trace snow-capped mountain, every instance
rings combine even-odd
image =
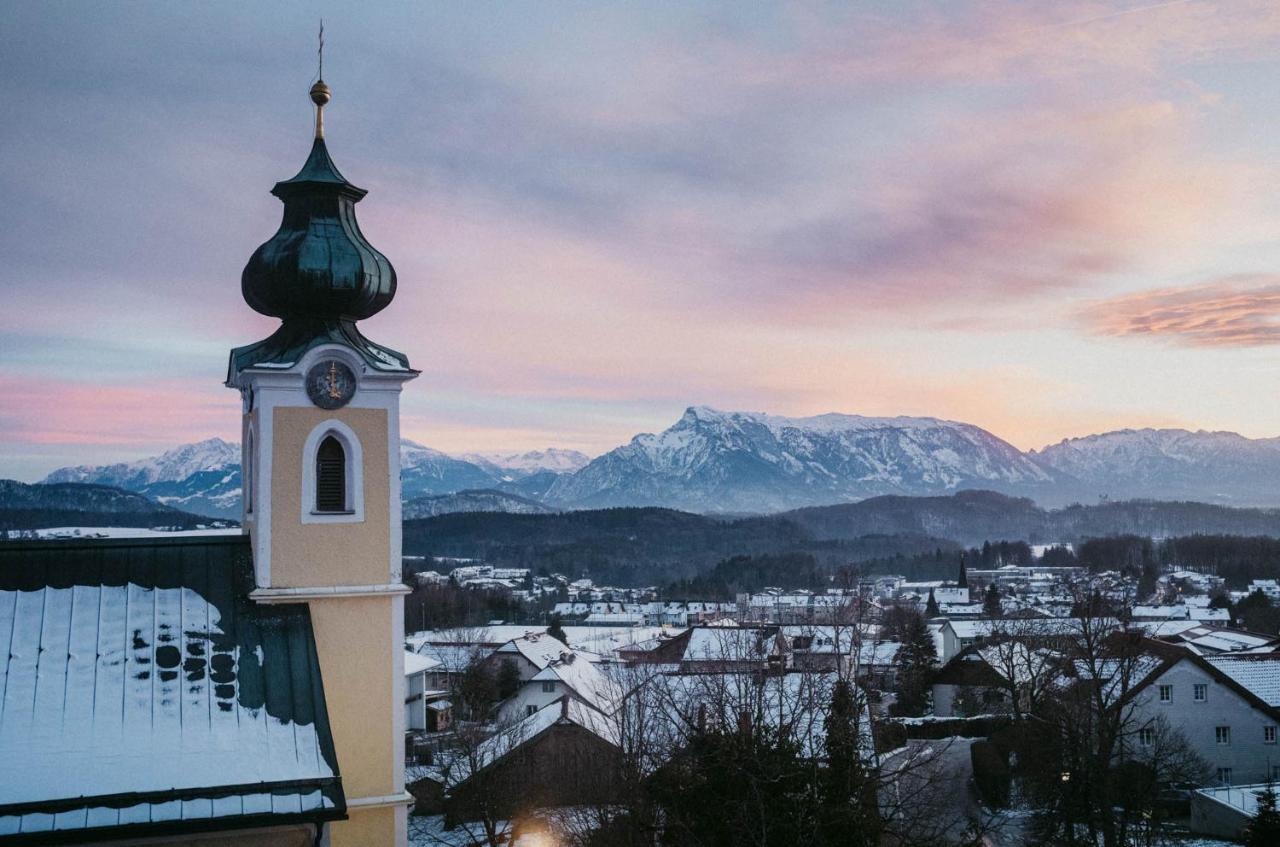
[[[1190,431],[1182,429],[1128,429],[1066,440],[1028,454],[1034,461],[1060,476],[1059,489],[1065,494],[1072,491],[1080,500],[1091,500],[1102,494],[1115,499],[1135,498],[1188,499],[1212,502],[1254,505],[1276,505],[1280,500],[1280,438],[1250,439],[1231,432]]]
[[[701,512],[764,512],[809,505],[856,500],[883,494],[937,494],[971,487],[1023,492],[1053,483],[1053,476],[1008,443],[973,425],[933,418],[899,417],[879,418],[834,414],[805,418],[788,418],[756,413],[724,412],[705,407],[690,407],[676,424],[658,435],[644,434],[596,459],[576,473],[557,479],[547,494],[548,503],[576,507],[661,505]]]
[[[240,445],[216,438],[177,447],[158,456],[114,465],[65,467],[50,473],[42,483],[78,482],[112,486],[143,495],[157,502],[200,515],[238,519],[241,513]],[[401,457],[403,498],[407,501],[423,496],[446,495],[469,490],[503,488],[516,497],[541,496],[564,468],[582,467],[589,459],[576,451],[552,449],[525,453],[494,454],[481,462],[454,457],[407,439],[401,439]]]
[[[195,514],[238,519],[240,515],[241,482],[239,445],[215,437],[199,442],[180,446],[157,456],[131,462],[100,466],[81,466],[58,469],[41,481],[46,484],[69,482],[90,483],[116,487],[144,495],[154,501]]]
[[[1031,498],[1045,507],[1096,501],[1098,497],[1178,499],[1241,505],[1280,506],[1280,438],[1250,439],[1233,433],[1174,430],[1123,430],[1078,438],[1026,453],[974,425],[928,417],[870,417],[836,414],[797,418],[692,407],[670,428],[658,434],[644,434],[594,460],[572,450],[450,455],[404,439],[400,445],[404,500],[488,489],[562,509],[653,504],[705,513],[766,512],[854,501],[885,494],[936,495],[969,489],[988,489]],[[59,469],[43,482],[86,482],[119,487],[186,511],[217,517],[240,517],[239,446],[212,438],[136,462]],[[424,514],[480,502],[473,496],[465,503],[423,504]],[[514,502],[491,500],[498,507],[517,507]]]
[[[463,453],[459,458],[480,466],[501,477],[506,477],[512,480],[547,471],[558,474],[574,472],[586,466],[592,458],[579,451],[566,449],[550,448],[544,450],[529,451],[521,453]]]
[[[497,484],[500,480],[496,475],[476,464],[421,445],[407,439],[401,439],[401,464],[402,498],[407,501],[425,495],[442,495],[464,490],[490,488]]]

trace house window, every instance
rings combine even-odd
[[[1276,744],[1276,726],[1272,725],[1264,726],[1264,743],[1269,744]]]
[[[1280,782],[1280,765],[1271,765],[1271,780],[1274,782]]]
[[[1154,729],[1150,727],[1139,729],[1138,736],[1139,744],[1143,746],[1151,746],[1154,742]]]
[[[1195,684],[1193,687],[1193,700],[1196,702],[1203,702],[1207,700],[1207,684]]]
[[[534,715],[537,711],[537,707],[533,705],[527,705],[525,708],[525,712],[526,716],[530,716]]]
[[[1159,699],[1160,702],[1172,702],[1173,685],[1159,685],[1158,689]]]
[[[334,435],[328,435],[321,443],[316,454],[316,488],[315,511],[321,513],[339,513],[347,511],[346,494],[346,455],[341,443]]]
[[[1224,745],[1230,745],[1230,726],[1219,726],[1215,728],[1215,739],[1217,744]]]
[[[542,681],[542,689],[543,693],[555,693],[555,683],[552,681]]]
[[[1216,770],[1217,782],[1221,785],[1230,785],[1233,777],[1232,768],[1226,767],[1221,767]]]

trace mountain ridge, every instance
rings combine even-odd
[[[591,460],[578,451],[549,448],[543,450],[448,454],[404,438],[400,447],[404,500],[490,489],[556,510],[651,505],[709,514],[756,514],[859,501],[875,496],[936,496],[986,488],[1048,506],[1112,499],[1186,500],[1244,506],[1280,506],[1280,438],[1249,439],[1234,432],[1178,429],[1128,428],[1062,440],[1036,450],[1022,451],[987,430],[968,423],[927,416],[867,416],[833,413],[804,417],[718,410],[706,405],[689,407],[673,425],[658,433],[640,433],[626,443]],[[44,482],[81,481],[116,485],[181,508],[218,517],[239,517],[239,446],[219,439],[210,439],[134,462],[57,469]]]

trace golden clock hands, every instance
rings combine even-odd
[[[332,399],[341,399],[341,393],[338,389],[337,382],[336,363],[331,362],[328,375],[328,396]]]

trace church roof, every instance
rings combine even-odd
[[[288,368],[294,366],[311,348],[328,343],[341,344],[356,353],[367,364],[378,371],[415,373],[404,354],[370,340],[360,332],[354,321],[294,320],[284,322],[271,336],[258,342],[233,349],[229,361],[228,384],[232,384],[237,373],[248,368]]]
[[[233,351],[230,366],[231,378],[246,367],[288,367],[314,345],[332,342],[350,347],[375,369],[409,371],[406,356],[367,340],[355,327],[356,321],[371,317],[391,303],[397,288],[396,272],[389,261],[364,236],[356,219],[355,206],[367,193],[346,180],[334,163],[323,136],[320,114],[329,99],[329,89],[321,82],[311,91],[318,108],[316,137],[304,165],[294,177],[277,183],[271,191],[284,203],[282,222],[274,235],[255,250],[242,271],[241,286],[244,299],[256,312],[282,319],[282,326],[269,338]]]
[[[248,538],[223,537],[0,543],[0,763],[0,844],[120,838],[344,818],[345,808],[309,612],[305,605],[260,606],[245,599],[252,567]]]
[[[357,195],[354,199],[362,198],[367,192],[349,183],[338,170],[327,150],[327,146],[323,138],[315,138],[312,149],[301,170],[291,179],[279,182],[272,190],[272,194],[283,198],[307,185],[313,184],[342,187],[346,192]]]

